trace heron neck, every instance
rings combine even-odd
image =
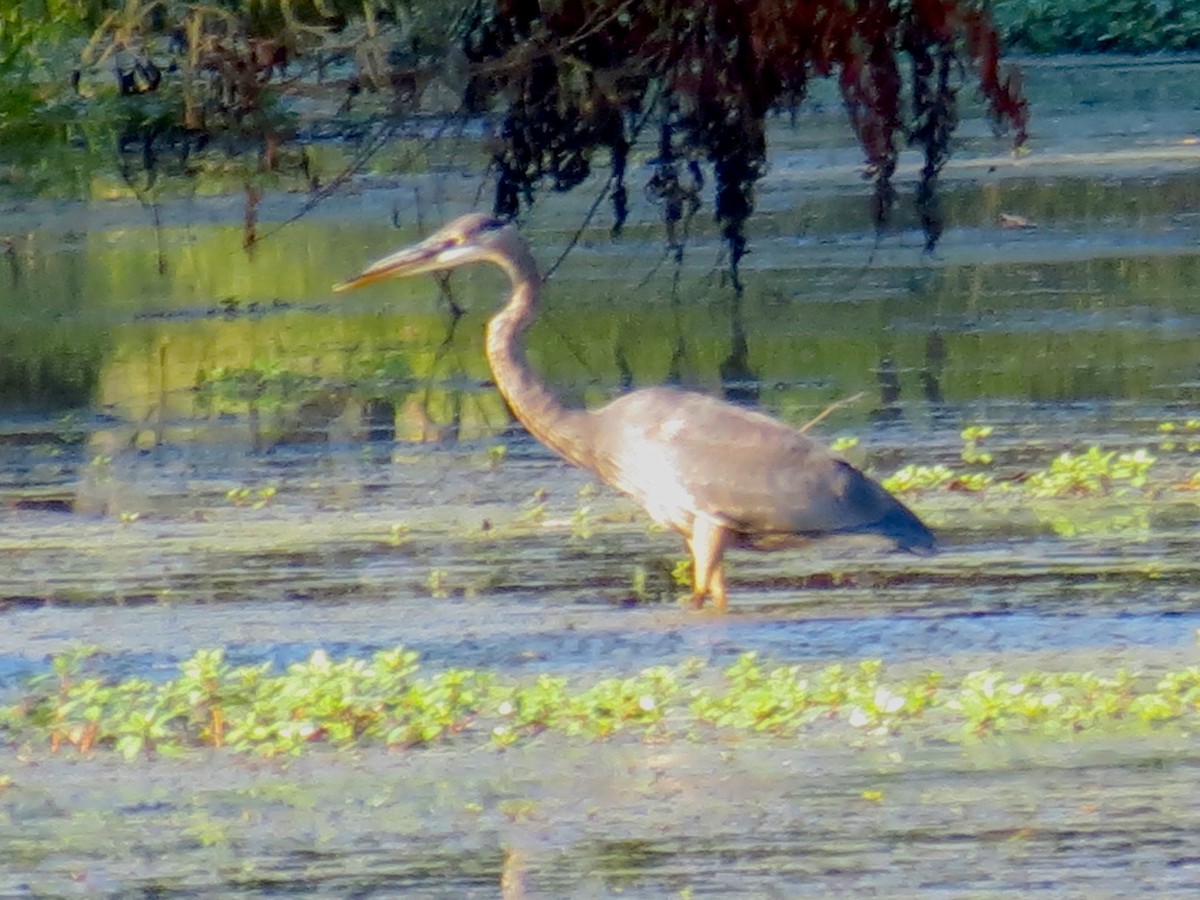
[[[536,291],[532,281],[515,285],[508,304],[489,321],[487,329],[486,352],[498,388],[514,414],[533,436],[564,458],[587,468],[592,468],[594,463],[592,424],[587,410],[566,407],[529,365],[524,346],[525,333],[536,315],[537,305]]]

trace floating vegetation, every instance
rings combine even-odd
[[[928,466],[914,464],[903,467],[880,483],[891,493],[901,493],[934,489],[952,483],[956,477],[954,472],[948,467],[942,464]]]
[[[1200,471],[1190,478],[1180,474],[1177,464],[1161,468],[1161,474],[1153,474],[1160,459],[1143,447],[1126,453],[1093,445],[1082,451],[1065,451],[1050,460],[1044,468],[1029,468],[1023,449],[1014,454],[1019,463],[997,463],[998,453],[981,445],[994,432],[991,426],[972,426],[962,430],[961,464],[907,465],[879,481],[888,490],[897,495],[938,492],[953,492],[978,496],[1002,508],[1020,508],[1023,516],[1031,515],[1060,537],[1071,538],[1086,534],[1150,534],[1156,502],[1184,499],[1183,492],[1200,490]],[[1172,451],[1160,444],[1163,454]]]
[[[146,754],[175,755],[202,747],[265,755],[294,754],[311,748],[381,746],[399,749],[452,741],[507,747],[548,732],[572,739],[598,740],[624,733],[640,739],[697,739],[762,734],[793,740],[835,729],[850,738],[881,739],[910,731],[946,740],[973,741],[1001,735],[1068,736],[1099,732],[1137,733],[1165,728],[1188,731],[1200,724],[1200,666],[1148,677],[1122,670],[1108,675],[1089,672],[1034,672],[1018,675],[987,669],[952,679],[934,671],[892,677],[879,660],[826,666],[768,665],[749,652],[720,673],[701,661],[647,668],[634,675],[584,683],[544,674],[529,681],[466,668],[423,673],[416,652],[398,648],[363,659],[333,660],[321,649],[280,673],[268,664],[231,666],[220,649],[201,651],[180,665],[176,678],[158,683],[139,678],[113,682],[88,673],[89,650],[54,657],[50,671],[31,680],[20,702],[0,709],[0,740],[28,755],[39,750],[116,751],[130,760]]]
[[[431,597],[435,599],[448,599],[451,593],[449,584],[450,580],[450,575],[445,569],[439,568],[435,568],[430,572],[427,582]]]
[[[198,406],[202,410],[217,413],[239,412],[252,404],[264,409],[274,409],[307,399],[322,389],[322,382],[318,377],[294,372],[281,363],[263,361],[244,368],[217,367],[207,372],[198,373],[195,388]]]
[[[988,490],[1018,491],[1035,498],[1089,497],[1110,495],[1119,491],[1147,489],[1149,471],[1158,459],[1143,448],[1130,453],[1107,452],[1095,445],[1080,453],[1062,452],[1045,469],[1018,471],[1003,475],[989,470],[995,461],[994,454],[979,445],[993,433],[991,426],[970,426],[962,431],[964,446],[960,454],[963,463],[972,468],[964,470],[954,469],[944,464],[929,466],[916,464],[905,466],[880,482],[892,493],[907,493],[939,489],[972,492]]]
[[[964,447],[961,453],[961,458],[965,463],[986,465],[991,464],[994,460],[993,454],[980,448],[979,444],[985,439],[991,435],[994,430],[992,426],[975,425],[963,429],[961,436],[964,442]]]
[[[1183,422],[1166,422],[1160,423],[1157,430],[1162,437],[1159,443],[1160,449],[1165,452],[1171,452],[1179,450],[1189,453],[1200,453],[1200,419],[1189,419]]]
[[[1094,446],[1082,454],[1063,453],[1053,461],[1047,470],[1033,473],[1025,483],[1026,488],[1035,496],[1059,496],[1075,494],[1095,494],[1108,493],[1120,485],[1141,489],[1145,485],[1147,472],[1156,459],[1142,450],[1129,454],[1106,453]]]
[[[501,444],[496,444],[488,447],[486,452],[487,464],[488,468],[493,469],[498,469],[507,455],[507,447]]]
[[[272,485],[260,488],[255,488],[247,486],[239,486],[226,491],[226,497],[235,507],[247,507],[258,511],[269,505],[274,500],[278,489]]]

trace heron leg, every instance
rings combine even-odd
[[[727,611],[727,605],[726,582],[723,567],[723,560],[719,559],[714,567],[710,584],[710,589],[713,599],[715,608],[718,612],[723,613]]]
[[[692,556],[694,585],[692,602],[695,609],[703,608],[705,597],[711,593],[716,610],[723,612],[727,608],[726,585],[723,569],[723,554],[728,542],[728,533],[723,526],[698,516],[694,521],[688,544]]]

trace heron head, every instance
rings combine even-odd
[[[355,277],[334,286],[335,291],[344,291],[360,287],[393,277],[404,277],[434,271],[451,269],[471,262],[488,260],[501,263],[506,258],[506,245],[515,238],[516,232],[502,221],[486,214],[471,213],[452,221],[418,244],[404,248],[376,261]]]

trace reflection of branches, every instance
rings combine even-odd
[[[756,405],[759,399],[758,376],[750,366],[748,344],[742,313],[742,290],[736,282],[730,301],[731,346],[729,355],[721,362],[719,370],[726,398],[730,401],[747,405]]]
[[[675,342],[670,357],[666,374],[666,380],[668,384],[680,385],[683,381],[683,366],[687,356],[687,346],[682,318],[682,304],[679,296],[680,268],[676,263],[673,274],[671,292],[670,296],[675,336]]]
[[[244,185],[245,202],[244,209],[243,249],[251,250],[257,241],[257,232],[258,210],[262,195],[260,190],[248,181]]]
[[[566,246],[557,258],[547,269],[543,277],[543,282],[547,282],[577,244],[583,233],[590,224],[601,204],[619,182],[619,175],[614,171],[609,177],[604,186],[590,205],[582,221],[569,238]],[[649,119],[653,105],[649,104],[644,114],[636,121],[631,130],[631,143],[637,141]],[[621,220],[614,224],[613,233],[617,233],[621,226]]]
[[[438,384],[436,380],[443,360],[453,349],[456,330],[463,316],[462,309],[453,297],[453,293],[449,280],[449,273],[444,273],[446,277],[438,279],[439,289],[442,296],[449,301],[449,316],[445,336],[435,350],[430,370],[421,399],[421,414],[425,425],[434,424],[434,418],[431,413],[433,402],[433,393]],[[442,379],[442,384],[452,395],[453,411],[450,423],[438,427],[438,441],[457,442],[460,432],[462,407],[460,391],[449,387],[449,379]]]
[[[902,414],[899,403],[902,391],[898,367],[894,358],[885,352],[876,370],[876,375],[880,393],[880,406],[872,415],[877,422],[893,422],[901,418]]]
[[[691,221],[701,204],[699,193],[703,186],[703,177],[697,164],[689,160],[688,170],[692,178],[691,183],[686,185],[680,181],[677,164],[673,161],[659,163],[654,174],[644,188],[647,198],[661,206],[667,230],[667,249],[674,254],[677,262],[682,262],[686,232]],[[685,236],[679,234],[681,224]]]
[[[19,286],[21,278],[21,271],[17,252],[15,239],[11,237],[3,237],[0,241],[3,244],[5,256],[8,264],[11,285],[15,289]]]
[[[132,168],[125,157],[118,150],[117,169],[122,179],[142,207],[149,212],[151,216],[156,245],[157,269],[159,276],[165,275],[167,271],[167,261],[160,205],[151,198],[149,192],[155,181],[155,175],[153,166],[147,171],[148,185],[144,188],[136,182]],[[145,151],[146,157],[150,157],[149,144],[152,138],[146,137]]]
[[[455,299],[451,286],[451,271],[438,271],[430,273],[438,287],[440,298],[446,302],[455,323],[465,312]],[[418,191],[415,187],[413,191],[415,201],[414,205],[417,211],[417,230],[419,239],[423,239],[428,235]],[[401,228],[400,222],[399,209],[394,207],[392,217],[393,227]]]
[[[391,143],[404,125],[400,120],[394,119],[383,123],[371,137],[361,145],[354,155],[338,174],[311,192],[306,200],[294,214],[280,222],[264,239],[277,233],[286,227],[305,217],[314,209],[333,196],[339,195],[354,176],[361,172],[372,158]],[[414,156],[435,145],[452,125],[463,124],[465,107],[460,105],[458,109],[442,120],[431,135],[418,143],[412,151]]]
[[[934,407],[940,406],[944,400],[941,385],[941,379],[947,356],[945,341],[937,330],[931,332],[926,336],[925,351],[925,360],[920,375],[924,395],[927,401]]]
[[[684,186],[679,183],[677,168],[673,162],[666,163],[660,162],[655,174],[645,188],[647,197],[668,207],[664,212],[667,231],[667,241],[659,258],[650,268],[634,289],[641,289],[651,280],[668,258],[673,259],[672,296],[676,294],[680,280],[685,250],[694,216],[700,207],[699,192],[703,184],[703,177],[694,161],[689,161],[688,170],[692,177],[692,185]]]

